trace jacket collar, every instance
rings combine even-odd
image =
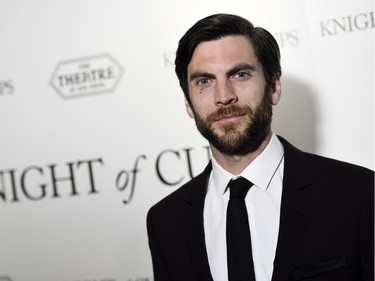
[[[285,156],[283,186],[280,215],[280,223],[278,241],[276,251],[272,281],[285,280],[289,280],[299,255],[302,243],[306,235],[309,223],[309,214],[311,213],[313,204],[313,189],[308,187],[313,184],[303,152],[295,148],[284,139],[279,137],[284,147]]]
[[[191,188],[190,197],[185,201],[188,207],[183,215],[184,226],[188,242],[193,264],[198,280],[213,281],[210,271],[206,248],[205,239],[203,217],[204,202],[207,189],[208,181],[212,168],[211,161],[202,173],[192,180],[190,188]]]

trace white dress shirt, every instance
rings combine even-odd
[[[257,281],[270,281],[272,276],[279,226],[280,210],[284,161],[284,150],[282,145],[278,138],[273,134],[270,142],[261,154],[239,175],[234,175],[223,169],[213,157],[212,162],[212,171],[209,179],[208,188],[205,200],[204,211],[204,221],[205,239],[207,250],[209,263],[212,276],[215,281],[228,281],[226,245],[226,214],[229,197],[229,191],[225,192],[228,182],[233,178],[240,176],[244,177],[254,184],[250,189],[245,199],[247,208],[250,229],[255,275]]]

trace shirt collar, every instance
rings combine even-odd
[[[280,141],[275,134],[273,134],[269,143],[260,155],[251,163],[245,169],[240,175],[234,175],[222,168],[213,156],[212,161],[212,175],[213,185],[217,192],[220,197],[225,193],[227,184],[232,178],[236,178],[240,176],[244,177],[253,183],[257,187],[265,191],[266,191],[274,175],[282,160],[284,155],[284,151],[283,146]]]

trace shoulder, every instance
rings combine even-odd
[[[363,201],[365,197],[373,197],[374,191],[374,171],[361,166],[338,160],[307,153],[305,153],[306,162],[310,170],[311,175],[319,191],[324,192],[322,191],[328,192],[332,191],[340,194],[340,197],[344,197],[345,195],[353,201],[357,198]]]
[[[299,166],[304,165],[311,170],[318,173],[334,175],[339,175],[345,177],[349,175],[353,177],[361,176],[370,177],[374,177],[374,171],[364,167],[343,161],[338,160],[322,156],[315,154],[302,151],[292,145],[283,138],[278,136],[284,147],[285,153],[286,161],[291,162],[290,165],[297,165]]]
[[[167,196],[151,207],[150,212],[154,213],[158,213],[169,214],[179,212],[179,210],[183,209],[186,204],[191,204],[195,200],[204,199],[207,187],[207,183],[212,167],[210,162],[202,173],[195,177],[190,180]]]
[[[374,186],[374,171],[364,167],[350,163],[322,156],[302,151],[296,148],[282,138],[279,137],[284,147],[285,157],[285,172],[288,178],[309,178],[310,181],[314,183],[316,187],[323,187],[329,190],[334,190],[338,188],[342,190],[346,188],[351,190],[351,192],[356,192],[353,190],[373,192]]]
[[[332,176],[337,175],[346,178],[350,177],[355,178],[361,178],[365,177],[366,178],[370,178],[374,176],[374,171],[364,167],[350,163],[338,160],[304,152],[305,156],[307,162],[310,167],[319,172],[328,175]]]

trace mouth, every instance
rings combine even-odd
[[[246,114],[233,113],[231,114],[230,114],[219,116],[216,118],[215,122],[224,123],[229,122],[233,122],[238,120],[244,116]]]

